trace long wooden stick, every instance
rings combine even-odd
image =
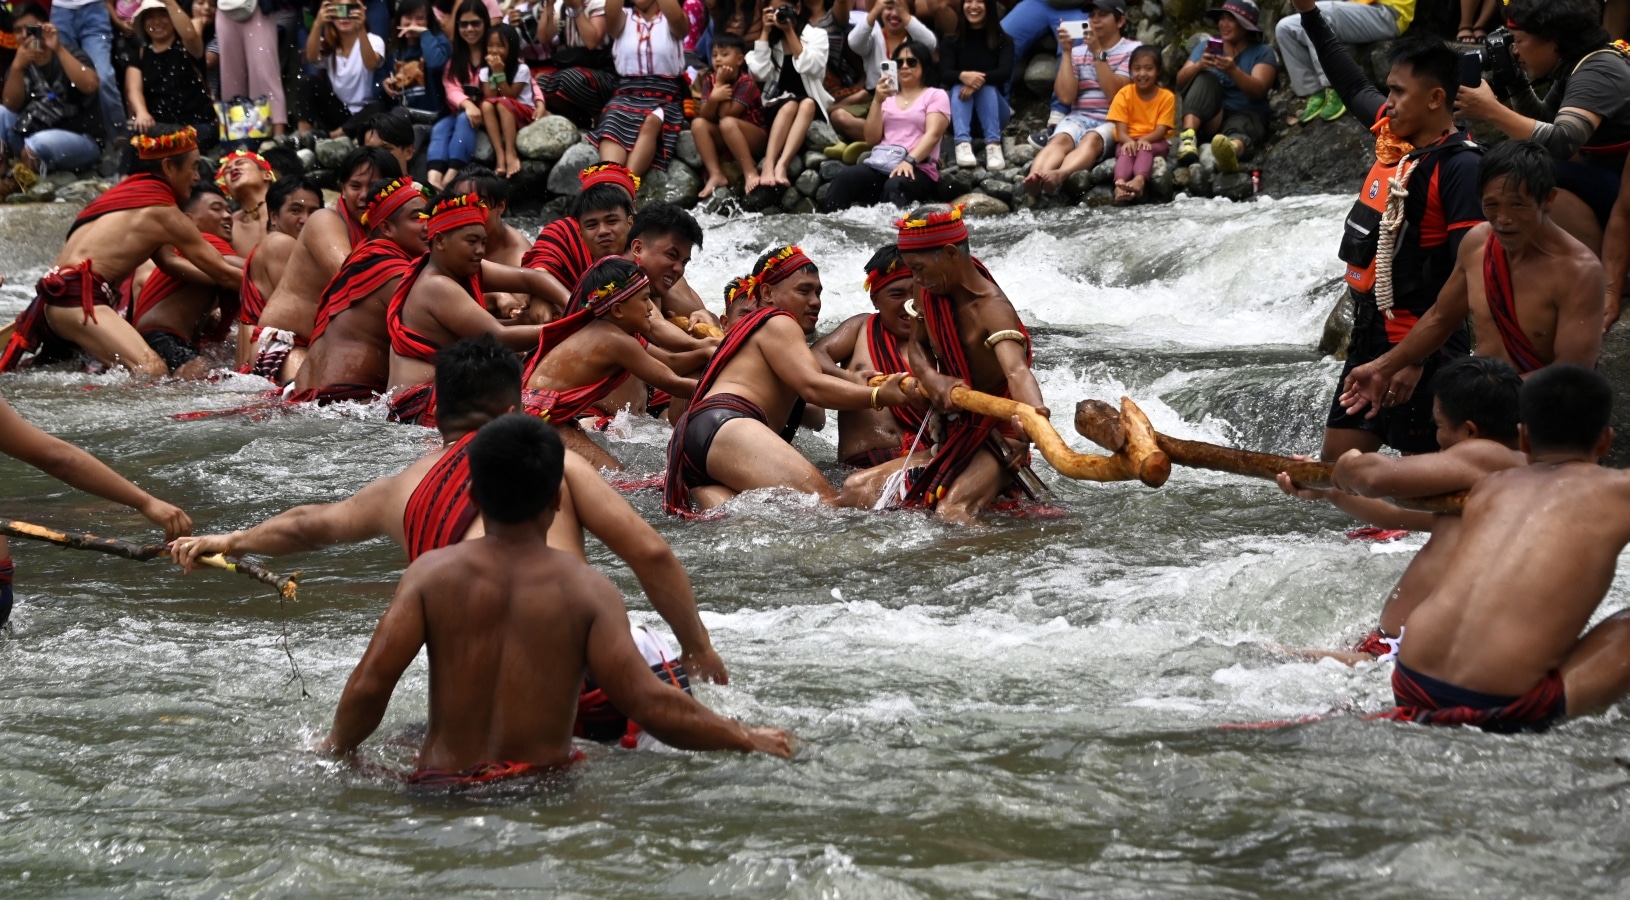
[[[1156,444],[1174,464],[1224,472],[1274,481],[1279,473],[1287,473],[1296,485],[1318,489],[1332,487],[1333,465],[1257,452],[1224,447],[1210,443],[1178,439],[1157,433],[1153,436]],[[1075,425],[1077,431],[1102,447],[1115,452],[1129,440],[1122,418],[1109,404],[1094,400],[1083,400],[1076,407]],[[1463,508],[1468,491],[1421,498],[1392,498],[1399,506],[1427,512],[1458,512]]]
[[[683,317],[675,316],[669,318],[670,323],[694,337],[699,338],[710,338],[723,339],[724,331],[717,326],[707,322],[698,322],[694,323]]]
[[[1154,445],[1152,428],[1143,414],[1129,398],[1122,398],[1128,421],[1141,422],[1149,439],[1140,439],[1132,446],[1115,449],[1111,457],[1079,453],[1068,447],[1049,420],[1031,406],[1011,399],[980,392],[958,385],[950,393],[951,403],[966,411],[999,419],[1018,418],[1044,458],[1062,475],[1077,480],[1104,482],[1139,480],[1154,488],[1164,483],[1170,472],[1170,463],[1165,454]],[[908,376],[901,383],[903,392],[923,395],[920,384],[914,377]],[[884,384],[889,376],[876,375],[868,382],[874,386]]]
[[[85,533],[63,531],[14,520],[0,519],[0,534],[50,543],[69,549],[95,551],[138,561],[145,561],[171,554],[169,546],[164,544],[142,544],[120,539],[103,537]],[[198,563],[204,566],[238,573],[274,588],[285,599],[296,599],[298,572],[285,576],[276,575],[257,564],[246,560],[229,558],[216,553],[198,558]]]

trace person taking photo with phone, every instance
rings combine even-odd
[[[1130,83],[1130,56],[1140,43],[1122,36],[1128,15],[1125,0],[1093,0],[1084,32],[1080,23],[1064,22],[1058,32],[1059,44],[1070,48],[1068,66],[1060,64],[1054,84],[1055,98],[1068,105],[1072,112],[1061,120],[1032,165],[1022,185],[1033,196],[1056,193],[1070,173],[1090,169],[1114,143],[1116,133],[1107,118],[1113,97]]]
[[[1191,165],[1199,161],[1198,142],[1210,139],[1219,172],[1238,172],[1238,161],[1248,157],[1266,137],[1270,112],[1267,96],[1277,80],[1278,59],[1273,48],[1263,42],[1258,6],[1251,0],[1229,0],[1205,14],[1217,22],[1218,36],[1197,43],[1175,79],[1184,111],[1179,138],[1178,165]]]

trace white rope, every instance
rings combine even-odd
[[[1390,321],[1393,317],[1391,310],[1394,304],[1392,277],[1393,260],[1398,236],[1404,223],[1405,203],[1409,194],[1407,188],[1408,180],[1419,160],[1406,157],[1400,163],[1395,173],[1388,181],[1388,196],[1380,227],[1375,265],[1375,278],[1374,291],[1377,307]]]
[[[908,492],[906,484],[907,474],[907,466],[903,464],[901,468],[891,475],[886,481],[882,492],[878,500],[874,505],[874,511],[892,508],[904,500]],[[917,451],[932,414],[930,410],[924,416],[922,424],[914,438],[909,450],[903,459],[907,461]]]

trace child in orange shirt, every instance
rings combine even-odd
[[[1175,94],[1157,83],[1162,70],[1159,49],[1145,44],[1134,50],[1129,61],[1131,84],[1118,91],[1111,104],[1108,119],[1114,126],[1119,147],[1114,171],[1116,204],[1132,203],[1142,198],[1155,155],[1165,156],[1170,149],[1166,138],[1175,128]]]

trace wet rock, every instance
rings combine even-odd
[[[803,214],[811,214],[816,211],[816,207],[815,203],[811,198],[801,198],[789,212]]]
[[[1353,193],[1368,171],[1374,158],[1373,141],[1366,130],[1350,115],[1332,122],[1317,121],[1290,127],[1285,138],[1262,153],[1252,165],[1261,170],[1263,181],[1275,196],[1288,196],[1313,193]]]
[[[811,150],[805,151],[802,155],[803,163],[806,170],[819,168],[828,160],[824,152]]]
[[[71,171],[57,171],[46,174],[40,181],[48,183],[54,188],[63,188],[81,179],[77,173]]]
[[[582,141],[582,137],[576,126],[564,116],[551,115],[535,121],[518,131],[516,137],[517,150],[522,159],[552,163],[559,159],[569,147]]]
[[[111,188],[110,184],[95,180],[83,180],[70,183],[60,188],[55,191],[55,199],[72,204],[86,204]]]
[[[823,151],[826,147],[839,142],[840,138],[835,130],[827,123],[818,119],[811,124],[802,148],[807,151]]]
[[[965,214],[969,216],[996,216],[1008,214],[1011,210],[1009,204],[987,194],[978,192],[971,192],[959,196],[951,203],[965,205]]]
[[[1010,203],[1014,193],[1014,186],[1010,183],[992,178],[988,178],[978,182],[978,190],[1004,203]]]
[[[643,204],[658,200],[687,208],[696,204],[702,182],[696,171],[675,158],[670,162],[666,170],[651,169],[643,176],[638,196],[639,203]]]
[[[1152,19],[1157,20],[1164,17],[1164,10],[1161,4],[1152,0],[1146,0],[1141,7],[1143,15],[1146,19]]]
[[[309,149],[302,148],[296,151],[296,155],[305,171],[310,172],[318,167],[316,155],[314,151]]]
[[[1032,162],[1039,151],[1024,137],[1014,138],[1009,137],[1003,139],[1003,152],[1008,169],[1018,169]]]
[[[1094,185],[1109,184],[1113,182],[1114,178],[1115,159],[1113,155],[1109,155],[1090,169],[1091,180]]]
[[[1071,174],[1065,178],[1062,192],[1072,200],[1079,200],[1086,196],[1092,187],[1091,173],[1087,171],[1078,171]]]
[[[824,204],[827,196],[830,190],[830,183],[822,183],[817,190],[814,198],[817,204]]]
[[[1092,188],[1083,200],[1083,204],[1092,207],[1113,205],[1114,200],[1114,192],[1112,187],[1108,185],[1097,185]]]
[[[972,192],[976,183],[971,170],[952,169],[942,172],[940,183],[942,190],[953,196]]]
[[[1174,197],[1173,167],[1167,159],[1157,157],[1154,161],[1146,188],[1146,193],[1151,200],[1162,202],[1168,202]]]
[[[695,171],[699,172],[705,169],[702,158],[696,146],[693,132],[687,127],[680,133],[675,152],[677,158]]]
[[[1355,313],[1354,304],[1350,292],[1343,291],[1340,298],[1327,317],[1319,346],[1320,352],[1334,357],[1339,360],[1345,360],[1349,349]]]
[[[741,197],[741,209],[746,212],[767,212],[773,209],[779,211],[779,205],[782,195],[778,189],[769,187],[761,187]]]
[[[336,170],[318,167],[307,169],[306,174],[321,187],[332,188],[336,186],[337,182]]]
[[[801,175],[805,168],[802,158],[796,155],[788,163],[787,172],[788,178],[796,178]]]
[[[582,191],[578,176],[581,170],[599,161],[598,150],[587,143],[577,143],[569,146],[548,174],[547,185],[548,191],[552,194],[574,197]]]
[[[836,178],[838,174],[842,172],[845,166],[841,161],[825,159],[823,159],[818,168],[819,176],[823,182],[829,182]]]
[[[740,193],[734,188],[728,185],[715,189],[710,196],[699,201],[698,210],[708,213],[728,215],[731,211],[740,210]]]
[[[822,182],[818,171],[814,169],[807,169],[796,178],[794,185],[800,193],[807,197],[813,197]]]
[[[1253,194],[1250,174],[1245,172],[1235,172],[1231,173],[1217,173],[1212,180],[1212,188],[1215,196],[1227,198],[1234,201],[1241,201],[1250,199]]]
[[[490,139],[485,132],[481,131],[477,135],[472,160],[482,166],[492,167],[496,161],[496,154]]]
[[[793,212],[798,211],[800,203],[808,201],[796,188],[789,187],[781,194],[779,204],[782,210],[789,212]]]
[[[357,147],[356,143],[346,136],[339,138],[327,138],[316,141],[314,149],[316,161],[321,168],[337,169],[342,163],[345,157]]]
[[[27,202],[53,202],[56,198],[56,189],[48,182],[40,182],[22,194],[27,198]]]
[[[1055,53],[1047,52],[1038,49],[1037,53],[1025,66],[1022,79],[1027,88],[1036,96],[1045,98],[1052,96],[1052,86],[1056,76],[1059,59]]]

